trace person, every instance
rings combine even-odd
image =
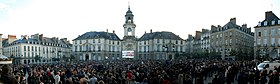
[[[55,77],[53,74],[54,81],[55,79],[55,84],[59,84],[60,82],[60,77],[58,72],[57,71]]]
[[[215,76],[212,81],[212,84],[221,84],[220,79],[219,80],[218,75],[215,75]]]
[[[95,84],[97,82],[97,78],[96,78],[95,74],[88,76],[90,77],[89,82],[89,84]]]
[[[10,66],[6,65],[4,65],[3,67],[2,65],[2,70],[0,79],[0,83],[3,84],[19,84],[19,83],[16,78],[11,75],[13,74],[10,74],[11,69]]]

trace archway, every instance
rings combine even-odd
[[[170,61],[172,58],[172,54],[169,54],[168,57]]]
[[[89,54],[86,54],[85,56],[85,60],[88,61],[89,59]]]

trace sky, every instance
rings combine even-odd
[[[257,25],[259,21],[263,21],[265,17],[265,12],[271,11],[280,17],[280,0],[0,0],[0,33],[5,38],[9,35],[16,35],[18,39],[22,35],[42,34],[46,37],[52,37],[67,38],[71,41],[84,33],[92,31],[106,31],[107,28],[110,33],[114,30],[121,40],[124,34],[123,24],[125,23],[125,14],[128,9],[128,5],[129,3],[134,16],[134,22],[136,25],[136,35],[139,39],[145,32],[149,33],[151,28],[153,32],[158,31],[169,31],[174,33],[184,39],[187,39],[188,34],[195,35],[195,31],[200,31],[203,29],[210,29],[211,25],[225,25],[230,19],[235,17],[238,25],[247,24],[254,31],[253,27]]]

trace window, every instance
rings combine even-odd
[[[30,46],[28,46],[28,51],[30,51]]]
[[[155,50],[159,51],[160,49],[160,45],[157,45],[157,49]]]
[[[26,51],[26,46],[24,46],[24,51]]]
[[[222,37],[222,33],[221,32],[220,37]]]
[[[280,46],[280,39],[278,37],[278,46]]]
[[[79,47],[75,46],[74,49],[75,47],[74,51],[77,51],[77,48]]]
[[[261,32],[258,32],[258,36],[261,37]]]
[[[93,39],[92,42],[95,43],[95,39]]]
[[[115,46],[112,46],[112,50],[114,53],[115,49]]]
[[[278,24],[280,24],[280,20],[278,20]]]
[[[159,39],[157,39],[157,43],[159,43]]]
[[[232,42],[232,40],[231,38],[229,43],[230,43],[231,46]]]
[[[82,51],[82,46],[79,46],[79,51]]]
[[[218,38],[218,34],[217,33],[216,38]]]
[[[267,24],[267,21],[264,21],[264,26],[268,25]]]
[[[79,40],[79,44],[82,44],[82,40]]]
[[[271,30],[271,36],[274,36],[275,34],[275,29],[273,27]]]
[[[274,25],[275,23],[275,21],[271,21],[273,22],[270,24]]]
[[[264,36],[267,36],[268,34],[267,30],[264,30]]]
[[[228,44],[228,40],[226,38],[226,46]]]
[[[267,45],[267,38],[265,38],[264,41],[264,45]]]
[[[31,50],[34,51],[34,47],[32,45]]]
[[[280,29],[278,29],[278,36],[280,36]]]
[[[102,40],[98,39],[98,43],[102,42],[100,41]]]
[[[271,46],[274,46],[275,44],[275,38],[271,38]]]
[[[37,47],[35,47],[35,51],[37,51]]]
[[[232,36],[232,32],[230,32],[230,36]]]
[[[98,51],[101,51],[101,46],[99,44],[98,49]]]

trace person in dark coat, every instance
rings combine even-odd
[[[212,84],[221,84],[220,79],[219,80],[218,75],[215,75],[215,76],[212,81]]]
[[[19,84],[16,78],[11,75],[13,74],[10,74],[11,69],[10,71],[11,68],[7,65],[3,65],[5,66],[2,66],[2,70],[0,79],[0,83],[3,84]]]

